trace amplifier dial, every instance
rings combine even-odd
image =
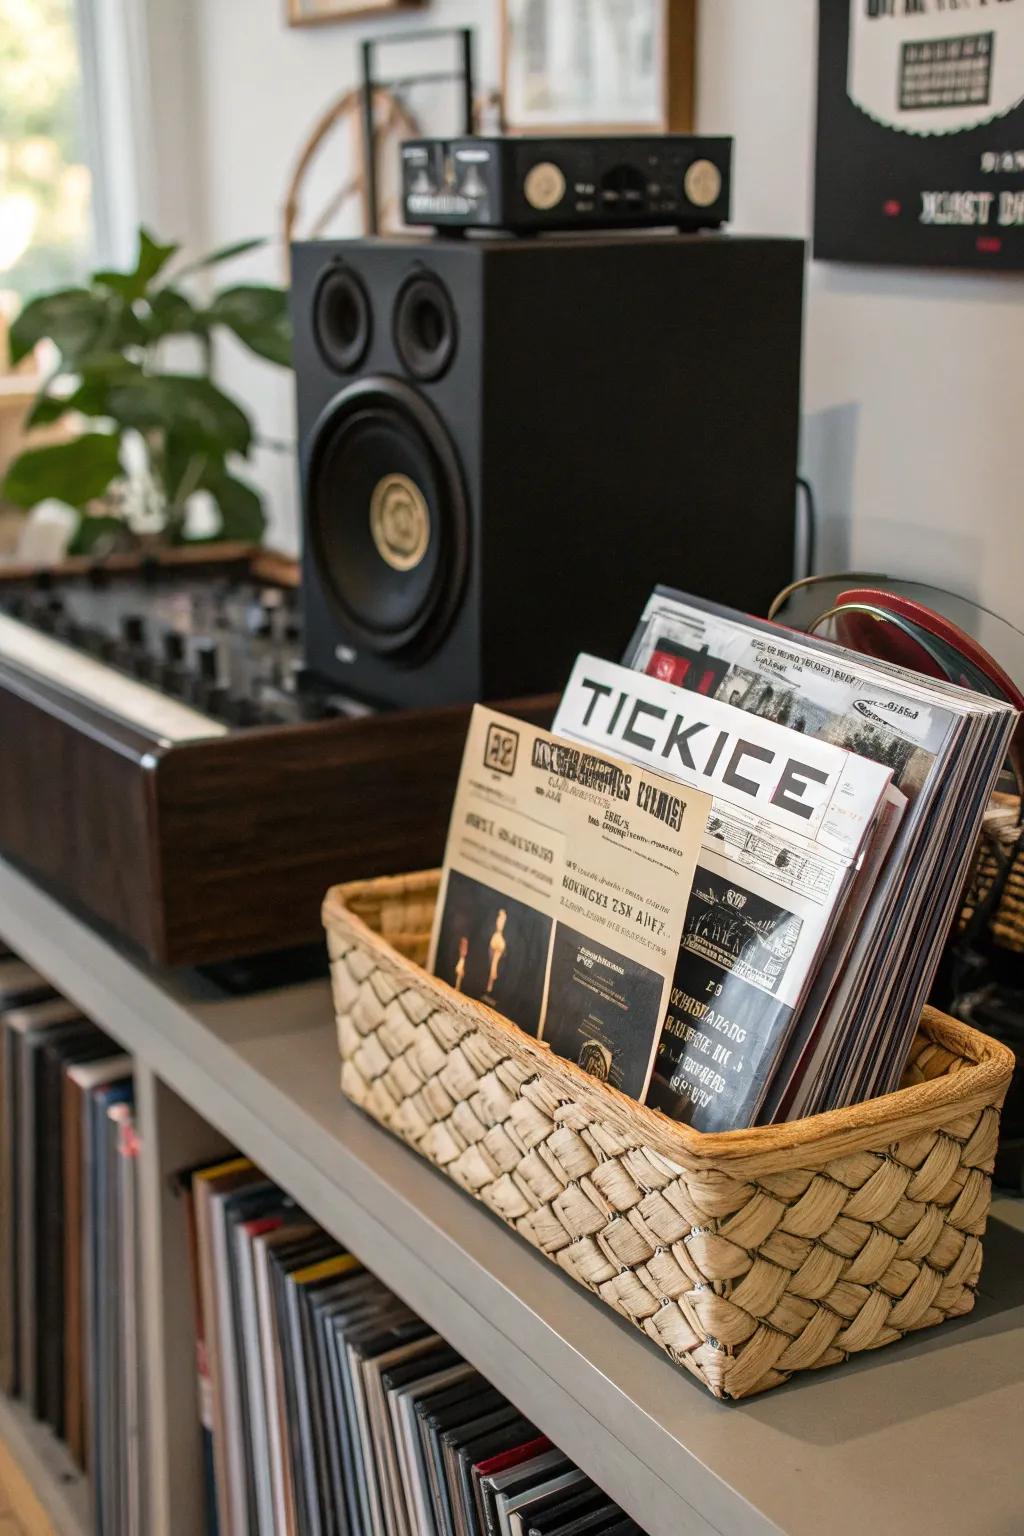
[[[526,174],[523,185],[524,196],[529,205],[539,211],[546,211],[555,207],[561,202],[566,190],[566,182],[564,174],[555,163],[548,161],[536,163]]]
[[[705,159],[697,159],[689,166],[684,177],[684,191],[687,198],[692,205],[703,208],[712,205],[720,195],[722,181],[721,174],[712,161]]]

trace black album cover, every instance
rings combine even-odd
[[[556,925],[552,950],[548,1000],[544,1038],[558,1055],[574,1061],[592,1075],[608,1082],[628,1095],[639,1098],[644,1090],[650,1064],[632,1046],[642,1029],[636,1019],[644,1020],[659,1008],[663,982],[660,974],[576,931],[562,922]]]
[[[1024,0],[820,0],[814,256],[828,260],[1004,269],[1024,267]]]
[[[778,990],[795,951],[803,920],[795,913],[699,865],[687,910],[681,949],[705,959],[772,994]]]
[[[777,995],[796,947],[802,924],[798,915],[702,866],[698,866],[688,907],[671,997],[647,1103],[706,1133],[752,1123],[794,1012]]]
[[[550,918],[527,904],[503,894],[454,869],[449,875],[443,918],[438,940],[435,973],[457,990],[488,1005],[535,1036],[540,1025],[548,947],[552,924]]]

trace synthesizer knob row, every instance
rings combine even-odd
[[[318,720],[363,712],[360,706],[335,694],[307,674],[302,657],[300,599],[296,589],[248,580],[197,578],[168,581],[144,569],[134,579],[114,578],[100,565],[73,579],[42,571],[28,580],[0,583],[0,613],[172,699],[179,700],[228,729]]]

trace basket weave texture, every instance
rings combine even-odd
[[[926,1009],[903,1088],[879,1100],[799,1122],[706,1136],[635,1103],[552,1054],[509,1022],[420,969],[425,961],[438,876],[431,872],[338,886],[324,904],[345,1094],[449,1175],[579,1282],[632,1322],[719,1397],[742,1398],[783,1383],[795,1372],[825,1366],[972,1309],[979,1272],[1001,1104],[1014,1062],[1007,1049],[955,1020]]]
[[[988,921],[990,936],[999,948],[1024,954],[1024,850],[1022,846],[1022,807],[1020,798],[1014,795],[994,794],[985,818],[976,866],[962,916],[963,925],[969,924],[977,909],[987,901],[996,882],[1003,880],[1002,891]]]

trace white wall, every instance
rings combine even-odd
[[[1024,274],[985,275],[812,264],[809,270],[805,337],[803,467],[815,486],[821,521],[818,569],[878,569],[948,585],[1024,625],[1024,480],[1020,447],[1024,419]],[[809,235],[811,231],[817,0],[703,0],[699,46],[699,128],[735,135],[734,230]]]
[[[812,265],[809,272],[804,387],[803,469],[814,482],[819,504],[819,569],[876,568],[949,584],[1024,624],[1024,513],[1019,439],[1024,431],[1024,278]],[[478,73],[485,83],[496,78],[495,0],[444,0],[389,22],[288,30],[281,21],[285,0],[205,0],[196,10],[201,64],[207,238],[213,243],[278,228],[285,184],[298,146],[320,108],[357,75],[357,43],[363,34],[422,25],[475,24],[481,30]],[[736,137],[734,230],[808,236],[811,224],[816,0],[702,0],[699,46],[698,127]],[[224,360],[224,379],[252,399],[267,435],[293,436],[290,383],[272,370],[233,354]],[[274,505],[273,535],[290,546],[296,539],[294,472],[291,461],[263,453],[257,466]],[[255,258],[252,271],[278,276],[278,256]]]

